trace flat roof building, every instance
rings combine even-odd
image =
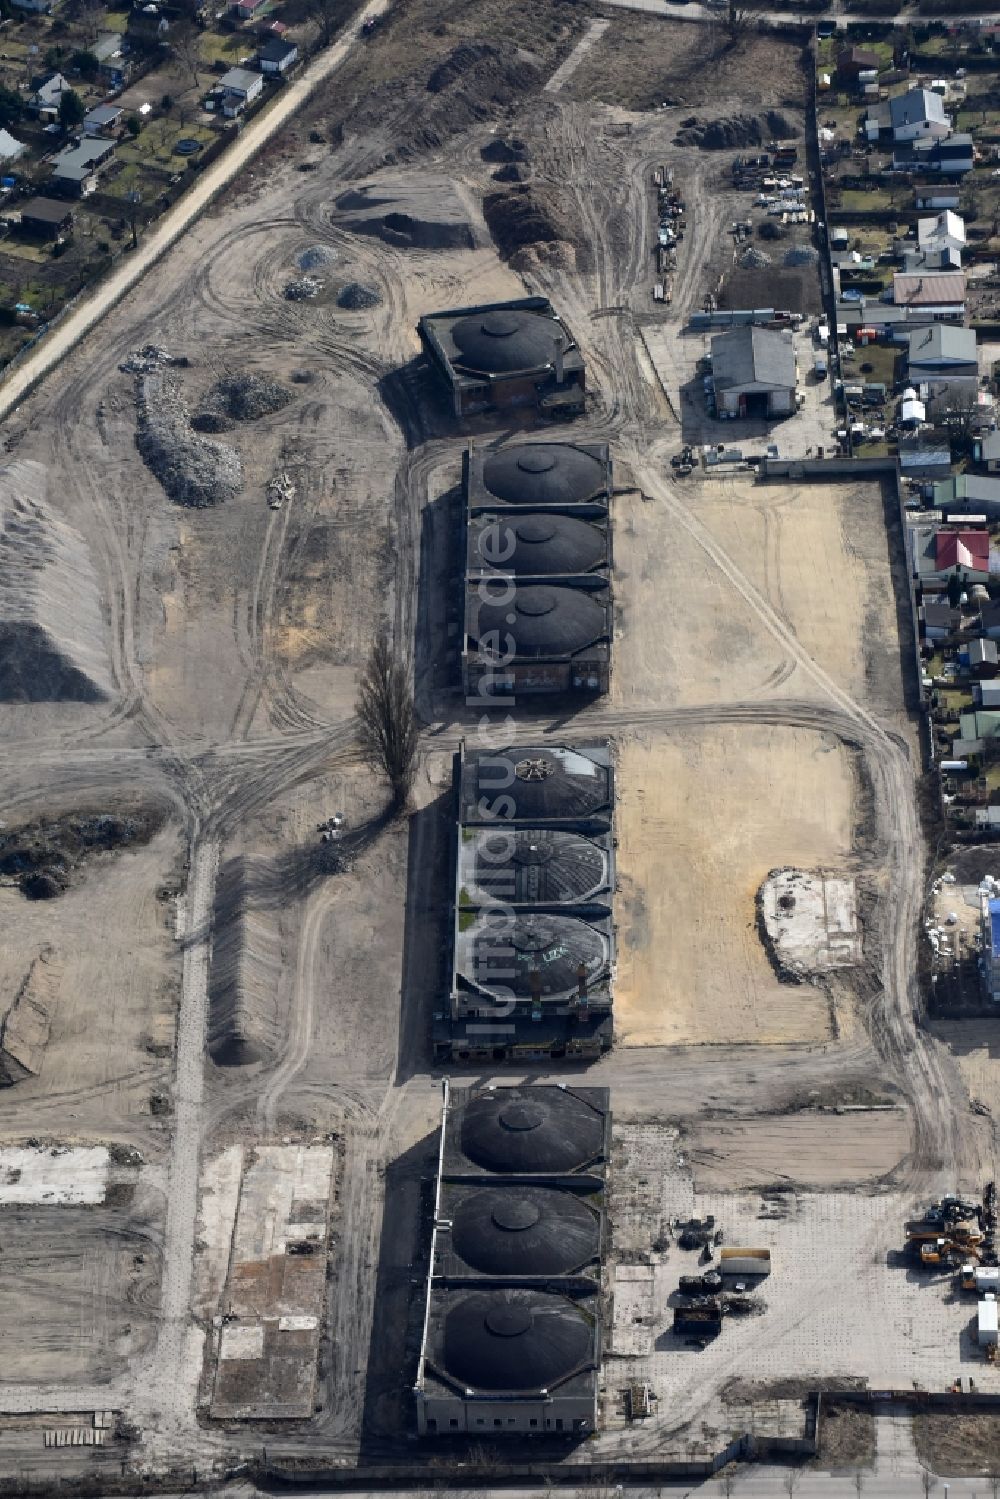
[[[474,412],[526,405],[570,411],[584,407],[585,364],[577,343],[546,297],[529,297],[507,302],[477,305],[430,314],[419,319],[418,333],[432,366],[449,389],[455,414],[458,418]]]

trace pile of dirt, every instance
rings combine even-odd
[[[106,652],[105,630],[99,585],[83,538],[46,504],[46,469],[39,463],[19,461],[0,469],[0,701],[8,703],[51,701],[99,702],[111,695],[113,688]]]
[[[297,263],[300,270],[306,273],[333,265],[338,259],[337,251],[331,247],[322,244],[309,247],[298,256]]]
[[[255,907],[249,894],[250,872],[246,858],[239,856],[227,862],[220,871],[216,889],[209,987],[208,1045],[213,1061],[219,1066],[245,1066],[264,1061],[275,1053],[281,1040],[276,1001],[281,971],[281,942],[275,915]]]
[[[569,205],[568,197],[550,184],[522,185],[488,194],[483,201],[484,218],[500,254],[506,260],[523,268],[518,256],[526,250],[533,249],[541,259],[547,256],[544,246],[558,246],[557,257],[577,263],[586,260],[584,234],[576,213]]]
[[[497,137],[483,146],[480,153],[482,160],[488,163],[507,163],[526,162],[529,156],[528,147],[524,141],[517,139],[505,140],[501,137]]]
[[[492,175],[492,180],[505,183],[516,182],[522,182],[528,180],[529,173],[521,166],[512,162],[498,168]]]
[[[736,149],[762,145],[774,138],[783,139],[795,133],[793,127],[783,115],[771,109],[762,116],[752,115],[729,116],[707,121],[693,119],[683,125],[675,138],[675,144],[683,146],[695,146],[705,149]]]
[[[235,497],[242,485],[242,464],[238,453],[233,449],[202,436],[192,427],[186,406],[176,385],[164,373],[142,377],[139,387],[139,423],[136,440],[140,454],[171,500],[185,506],[201,509]]]
[[[228,374],[213,387],[206,402],[207,408],[219,411],[226,417],[236,421],[251,421],[273,414],[287,406],[291,399],[290,393],[280,383],[256,373]]]
[[[358,282],[350,282],[343,287],[337,297],[337,306],[349,310],[364,310],[380,305],[382,301],[381,293],[375,288]]]
[[[115,852],[119,848],[146,844],[162,825],[162,815],[154,809],[138,808],[133,813],[84,812],[67,816],[57,821],[39,822],[0,831],[0,876],[15,880],[24,895],[31,899],[48,899],[60,894],[69,885],[73,871],[81,867],[95,854]]]
[[[381,158],[381,166],[408,160],[419,154],[439,150],[450,140],[476,124],[492,119],[541,89],[546,74],[534,61],[519,51],[472,39],[462,43],[443,61],[429,70],[420,99],[414,99],[411,80],[401,80],[373,90],[351,124],[359,138],[370,134],[374,140],[385,130],[387,120],[399,119],[392,142]]]
[[[396,248],[430,250],[462,248],[474,248],[476,241],[470,225],[464,222],[427,220],[401,211],[391,211],[384,214],[376,214],[344,221],[344,227],[353,233],[373,236]]]

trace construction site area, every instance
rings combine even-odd
[[[743,1434],[799,1442],[809,1391],[1000,1391],[996,1360],[995,1021],[928,1017],[917,972],[929,848],[906,561],[892,488],[877,472],[776,474],[715,452],[736,443],[805,461],[833,424],[827,389],[803,379],[808,323],[823,305],[815,225],[804,205],[778,235],[735,232],[751,210],[732,157],[783,142],[808,203],[808,47],[803,40],[557,0],[503,0],[488,11],[403,0],[349,22],[335,70],[126,296],[10,411],[0,390],[0,1074],[0,1494],[201,1484],[248,1494],[257,1479],[396,1464],[440,1484],[470,1449],[494,1475],[527,1452],[557,1470],[587,1463],[722,1463]],[[780,421],[755,391],[729,426],[710,412],[699,366],[715,339],[689,325],[706,305],[794,312],[796,329],[762,328],[792,380]],[[516,693],[489,695],[472,669],[475,544],[514,514],[519,597],[508,618]],[[415,773],[400,796],[360,740],[359,682],[381,638],[398,651],[415,704]],[[492,828],[482,789],[500,786],[512,806],[512,971],[483,917]],[[506,754],[507,780],[475,780],[494,752]],[[677,209],[663,244],[664,174]]]

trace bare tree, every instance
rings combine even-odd
[[[760,7],[759,0],[729,0],[725,20],[725,29],[732,43],[740,40],[755,24]]]
[[[790,1468],[786,1474],[783,1481],[784,1488],[791,1499],[799,1482],[801,1475],[798,1469]]]
[[[352,10],[349,0],[307,0],[307,15],[317,24],[319,46],[324,47],[329,45],[338,29],[348,18]]]
[[[408,664],[390,645],[386,634],[381,634],[373,644],[367,665],[360,681],[356,710],[360,723],[359,736],[366,755],[372,765],[384,773],[392,790],[394,808],[399,809],[405,804],[412,786],[418,742],[418,732]]]
[[[177,24],[174,29],[170,42],[172,54],[190,75],[194,89],[198,91],[199,85],[198,69],[202,62],[200,47],[201,34],[193,24]]]
[[[860,1469],[854,1473],[854,1483],[857,1495],[860,1497],[862,1493],[864,1482],[864,1474]]]
[[[935,1477],[926,1469],[922,1469],[921,1474],[921,1482],[925,1499],[927,1499],[936,1482]]]

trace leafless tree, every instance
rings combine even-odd
[[[727,1499],[731,1499],[735,1486],[736,1475],[732,1466],[728,1466],[721,1474],[720,1479],[722,1490]]]
[[[319,45],[324,48],[329,45],[340,26],[349,18],[352,8],[348,0],[307,0],[307,15],[317,24]]]
[[[922,1469],[921,1474],[921,1482],[925,1499],[927,1499],[936,1482],[935,1477],[926,1469]]]
[[[785,1490],[791,1499],[799,1482],[801,1475],[798,1469],[794,1468],[790,1468],[785,1475],[783,1482]]]
[[[1000,1499],[1000,1475],[992,1475],[990,1479],[991,1491],[993,1499]]]
[[[755,24],[760,8],[759,0],[729,0],[725,20],[725,28],[731,42],[736,42],[745,36]]]
[[[175,58],[190,75],[195,91],[199,88],[198,68],[202,63],[200,51],[200,33],[196,27],[190,24],[178,23],[175,27],[170,42],[172,52]]]
[[[408,662],[391,647],[387,635],[383,634],[376,638],[360,682],[356,710],[360,723],[359,735],[363,749],[372,765],[384,773],[391,787],[394,807],[398,810],[405,804],[412,786],[418,742],[418,732]]]
[[[854,1483],[857,1495],[860,1497],[862,1493],[864,1482],[864,1473],[859,1469],[854,1475]]]

